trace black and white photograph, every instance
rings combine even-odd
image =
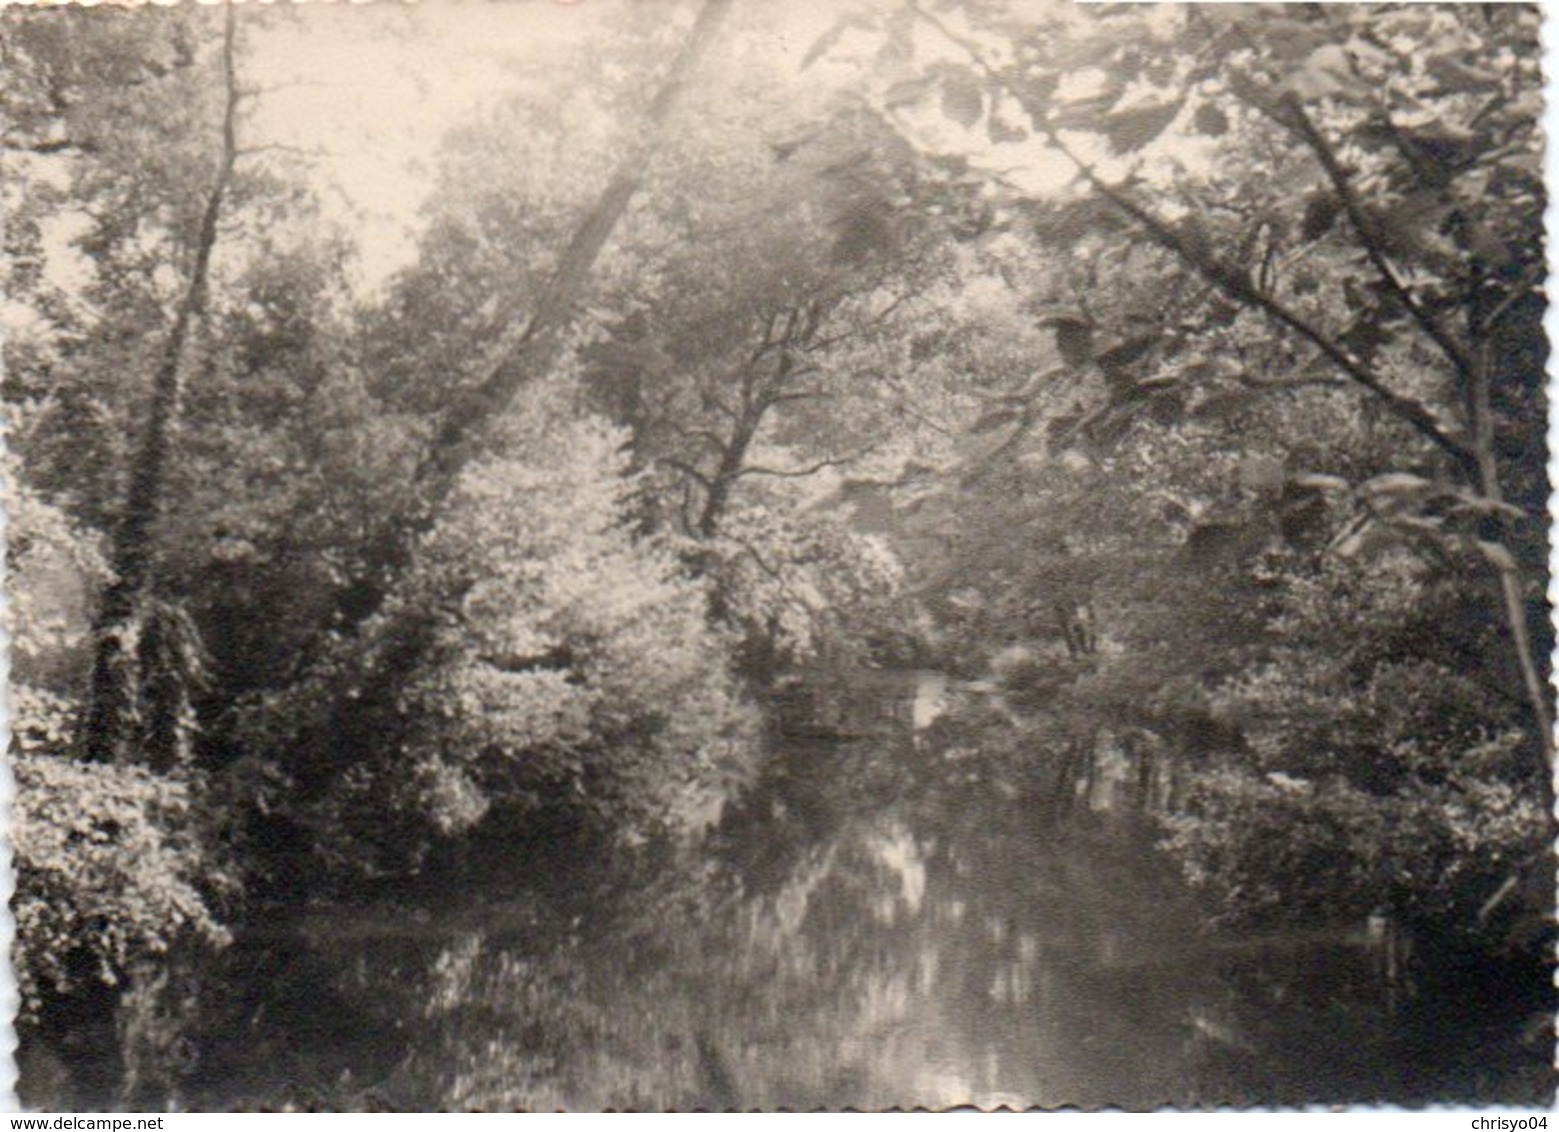
[[[0,5],[1,392],[15,1103],[38,1112],[1160,1110],[1361,1105],[1550,1107],[1555,1101],[1555,797],[1540,5],[1521,3],[1076,3],[1066,0],[381,0],[377,3]]]

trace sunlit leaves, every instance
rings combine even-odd
[[[776,659],[791,665],[816,660],[825,649],[851,648],[851,634],[839,630],[853,622],[869,626],[874,614],[887,623],[886,610],[902,578],[902,565],[879,539],[853,531],[833,517],[791,515],[759,504],[749,504],[734,511],[709,550],[717,557],[712,569],[730,619],[760,637]]]
[[[418,590],[430,601],[442,593],[459,593],[458,607],[406,694],[418,754],[412,795],[445,834],[464,831],[496,803],[512,813],[536,801],[608,809],[618,834],[674,819],[669,806],[688,783],[727,763],[748,721],[725,672],[725,640],[708,622],[705,589],[684,575],[664,544],[636,539],[627,522],[633,482],[622,477],[621,436],[598,422],[558,415],[561,405],[544,397],[530,401],[532,423],[514,433],[524,455],[486,462],[467,473],[450,515],[431,540]]]
[[[1535,850],[1534,832],[1543,824],[1536,801],[1505,784],[1458,775],[1444,787],[1418,784],[1386,798],[1338,780],[1220,771],[1197,776],[1185,812],[1170,819],[1169,848],[1186,861],[1188,875],[1200,887],[1225,899],[1227,920],[1272,923],[1346,912],[1358,918],[1380,907],[1419,923],[1439,923],[1449,915],[1459,917],[1455,928],[1465,932],[1477,921],[1477,910],[1508,876],[1503,862],[1522,860]],[[1277,877],[1304,877],[1303,886],[1272,883]]]
[[[992,1],[848,8],[785,76],[714,60],[601,260],[567,349],[461,482],[409,585],[365,634],[364,653],[405,658],[371,728],[331,765],[309,828],[392,844],[409,814],[420,838],[455,838],[556,805],[630,837],[689,812],[688,798],[738,767],[754,721],[729,673],[871,654],[873,638],[908,622],[906,587],[935,609],[949,656],[978,675],[989,665],[1027,709],[1056,709],[1076,737],[1124,718],[1183,759],[1219,758],[1186,859],[1263,860],[1233,812],[1269,831],[1335,817],[1364,845],[1385,813],[1415,815],[1480,852],[1516,841],[1509,766],[1445,786],[1454,766],[1519,734],[1484,602],[1491,579],[1541,590],[1541,406],[1539,76],[1527,9],[1193,7],[1061,13]],[[275,177],[246,177],[234,252],[210,301],[174,479],[179,500],[157,532],[172,553],[166,573],[215,643],[221,691],[254,693],[223,743],[285,754],[287,728],[361,692],[332,596],[371,556],[376,520],[407,507],[437,419],[505,353],[628,133],[608,108],[638,103],[657,56],[627,36],[599,55],[557,61],[449,138],[414,262],[364,311],[344,301],[340,252],[306,216],[289,241],[276,234],[295,198]],[[37,177],[12,237],[32,322],[8,372],[31,489],[15,494],[13,568],[35,588],[12,612],[29,758],[65,741],[94,524],[109,529],[122,441],[140,418],[149,327],[163,326],[203,166],[212,92],[190,13],[108,28],[78,52],[44,20],[26,16],[11,79],[27,147],[74,147],[69,176]],[[1503,481],[1477,484],[1392,415],[1406,405],[1457,443],[1489,423]],[[1465,365],[1424,326],[1442,327],[1495,375],[1489,418],[1476,422]],[[90,281],[74,306],[52,292],[39,255],[70,247]],[[336,650],[316,686],[287,687],[299,643]],[[67,204],[90,210],[90,225],[44,238]],[[1464,812],[1483,798],[1512,829],[1481,829]],[[1452,739],[1402,706],[1456,718]],[[51,121],[47,92],[63,82],[69,105]],[[1266,886],[1305,882],[1287,858]]]
[[[81,652],[97,590],[109,577],[99,541],[16,477],[12,469],[6,497],[6,526],[8,593],[6,616],[13,679],[74,690],[77,672],[85,654]]]
[[[12,903],[19,943],[15,964],[24,1019],[34,1017],[45,997],[77,991],[80,977],[115,986],[126,978],[135,963],[165,954],[176,941],[194,938],[221,945],[228,936],[212,915],[207,895],[215,878],[212,862],[202,854],[198,840],[198,817],[188,784],[135,768],[80,764],[65,757],[37,754],[12,759],[18,789],[8,831],[16,861],[17,887]]]

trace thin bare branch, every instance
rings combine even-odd
[[[844,456],[823,459],[800,468],[792,469],[779,469],[753,465],[744,466],[734,473],[732,479],[755,475],[760,475],[783,478],[804,478],[815,474],[827,468],[843,466],[861,459],[873,452],[879,446],[870,445],[854,453]]]
[[[27,153],[35,155],[51,155],[63,153],[91,153],[96,151],[98,147],[95,143],[66,138],[43,140],[34,140],[8,136],[0,139],[0,150],[10,153]]]

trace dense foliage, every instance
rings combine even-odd
[[[1004,677],[1047,706],[1067,739],[1055,746],[1089,774],[1102,749],[1175,764],[1183,781],[1167,817],[1170,851],[1236,915],[1312,916],[1381,909],[1452,932],[1484,933],[1523,890],[1531,916],[1547,903],[1546,806],[1552,769],[1544,517],[1542,274],[1535,13],[1526,9],[1168,10],[1152,20],[1115,8],[1092,18],[998,4],[949,4],[838,25],[834,39],[877,33],[883,44],[868,94],[939,160],[996,166],[1015,144],[1042,144],[1074,174],[1068,190],[1047,197],[994,172],[993,247],[1027,228],[1056,259],[1027,302],[1054,334],[1054,364],[1001,381],[974,431],[999,438],[973,465],[981,506],[963,516],[964,544],[943,575],[954,614],[1009,628]],[[1041,649],[1045,663],[1015,664],[1013,644]]]
[[[530,69],[447,137],[410,263],[369,288],[355,282],[353,237],[294,154],[266,142],[247,68],[265,40],[310,17],[175,9],[5,12],[8,497],[17,952],[25,1016],[88,979],[114,984],[185,936],[219,943],[241,879],[279,899],[522,842],[534,829],[621,847],[698,831],[753,777],[767,689],[794,668],[935,662],[997,695],[960,718],[966,749],[940,769],[946,787],[1033,795],[1037,820],[1130,802],[1225,919],[1311,921],[1380,913],[1473,948],[1531,948],[1547,929],[1552,762],[1537,11],[1528,5],[1068,6],[980,0],[846,5],[797,70],[768,51],[780,14],[714,1],[666,20],[632,8],[600,43]]]
[[[201,836],[201,817],[193,805],[191,784],[139,768],[84,764],[56,755],[29,754],[11,761],[19,802],[11,813],[10,836],[16,861],[16,887],[12,903],[19,943],[15,966],[24,1019],[32,1017],[46,998],[69,994],[94,980],[116,985],[145,959],[165,955],[176,942],[192,937],[219,944],[228,936],[211,911],[211,887],[232,879],[219,876]]]
[[[705,588],[689,577],[665,540],[634,536],[627,511],[636,484],[624,474],[621,432],[598,420],[566,412],[567,396],[548,385],[529,394],[510,431],[511,450],[525,455],[493,458],[470,467],[449,503],[449,515],[427,541],[416,572],[382,617],[396,622],[404,609],[435,612],[415,668],[400,690],[394,750],[361,762],[347,792],[367,792],[373,808],[347,827],[380,841],[387,813],[419,814],[444,837],[471,830],[496,806],[503,823],[522,823],[530,811],[561,805],[583,806],[603,824],[634,835],[697,821],[702,796],[742,777],[753,730],[751,715],[729,673],[730,643],[719,627],[708,624]]]

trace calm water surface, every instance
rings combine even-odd
[[[1458,1004],[1390,1001],[1364,949],[1342,932],[1273,939],[1220,936],[1139,834],[1097,823],[1058,825],[1025,801],[954,765],[967,755],[906,734],[890,740],[780,742],[769,775],[697,850],[663,851],[629,869],[596,861],[536,859],[410,899],[314,909],[294,923],[270,925],[234,947],[201,992],[208,1004],[177,1099],[192,1106],[390,1106],[398,1108],[607,1108],[1123,1105],[1491,1098],[1539,1088],[1545,1058],[1516,1042],[1521,1018]]]

